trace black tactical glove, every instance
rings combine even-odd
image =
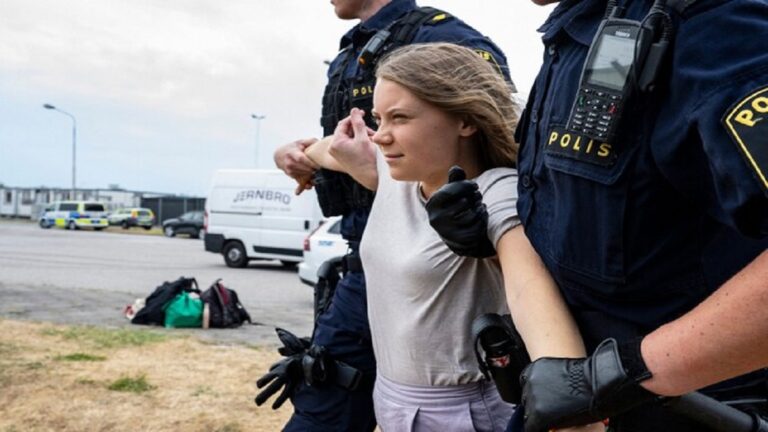
[[[276,328],[276,332],[283,345],[278,350],[285,358],[273,364],[270,368],[269,372],[257,380],[256,384],[259,389],[268,386],[256,396],[255,402],[259,407],[283,387],[282,391],[272,404],[272,409],[278,409],[293,393],[303,378],[302,360],[310,345],[308,338],[299,338],[293,334],[283,329]]]
[[[601,343],[590,357],[583,359],[542,358],[534,362],[524,370],[520,379],[523,387],[523,404],[525,408],[525,432],[545,432],[553,428],[562,428],[593,423],[627,411],[636,406],[658,398],[658,396],[641,387],[638,382],[651,377],[639,353],[639,340],[630,351],[620,356],[617,342],[613,339],[607,339]]]
[[[466,180],[466,175],[462,168],[455,166],[449,170],[448,182],[432,195],[426,204],[430,224],[453,252],[459,255],[480,258],[486,258],[496,255],[495,248],[487,236],[488,213],[477,184],[472,181]]]

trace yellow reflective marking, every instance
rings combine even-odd
[[[440,21],[446,18],[447,17],[446,14],[442,13],[444,14],[439,14],[435,16],[432,20],[432,22],[435,22]]]

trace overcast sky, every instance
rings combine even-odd
[[[336,19],[329,1],[291,0],[0,0],[0,182],[8,186],[68,188],[71,183],[72,121],[64,115],[41,107],[48,102],[77,118],[77,187],[104,188],[113,183],[127,189],[205,196],[213,171],[223,168],[273,168],[272,151],[281,144],[305,137],[319,136],[320,100],[325,80],[325,60],[335,57],[340,36],[356,22]],[[511,74],[522,93],[528,92],[540,63],[542,49],[537,29],[551,9],[537,6],[526,0],[436,0],[418,2],[451,12],[493,39],[509,57]],[[257,152],[257,121],[251,118],[252,113],[267,116],[260,122]]]

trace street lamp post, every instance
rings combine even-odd
[[[255,164],[257,169],[259,166],[259,151],[260,143],[259,139],[260,127],[261,120],[265,119],[267,117],[264,115],[258,115],[252,113],[250,117],[256,121],[256,139],[255,146],[256,144],[255,155]]]
[[[50,104],[44,104],[43,108],[56,111],[70,117],[73,122],[72,135],[72,170],[71,199],[76,199],[75,193],[76,191],[76,135],[77,137],[76,121],[75,117],[71,114],[67,112],[57,108]]]

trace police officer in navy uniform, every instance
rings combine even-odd
[[[305,181],[310,174],[325,216],[342,215],[341,234],[349,242],[349,254],[342,259],[343,277],[336,286],[329,304],[320,304],[311,343],[279,330],[284,345],[280,352],[287,357],[275,365],[257,384],[264,389],[256,401],[260,404],[283,387],[283,393],[276,398],[281,404],[289,395],[296,411],[284,429],[290,431],[372,431],[376,425],[372,403],[372,393],[375,376],[375,363],[368,325],[364,274],[358,255],[358,245],[365,228],[373,194],[344,174],[317,168],[302,151],[317,140],[305,139],[284,145],[275,152],[276,165],[298,181]],[[364,109],[369,126],[376,127],[370,115],[375,65],[379,58],[399,46],[410,43],[451,42],[472,48],[494,65],[509,79],[505,56],[491,41],[460,20],[445,12],[430,8],[419,8],[413,0],[332,0],[337,16],[342,19],[360,19],[359,23],[342,37],[339,54],[330,64],[321,120],[324,136],[332,135],[338,121],[346,117],[353,106]],[[349,375],[350,370],[359,371],[359,376]]]
[[[593,39],[606,15],[642,22],[653,6],[653,0],[562,0],[543,26],[544,60],[516,134],[520,144],[518,167],[520,179],[518,209],[526,234],[556,280],[579,325],[591,356],[586,359],[539,359],[522,374],[526,432],[536,432],[608,418],[611,431],[707,431],[707,427],[675,414],[658,403],[658,395],[673,396],[697,390],[751,412],[766,413],[768,352],[768,92],[768,2],[764,0],[673,0],[657,3],[652,19],[658,20],[666,51],[652,61],[658,63],[652,86],[635,90],[623,108],[617,133],[611,139],[594,140],[567,126],[579,94],[582,72]],[[435,223],[444,239],[466,238],[466,227],[445,228],[449,223]],[[473,207],[465,202],[457,204],[454,212]],[[481,228],[474,242],[486,241]],[[533,0],[540,5],[557,0]]]

